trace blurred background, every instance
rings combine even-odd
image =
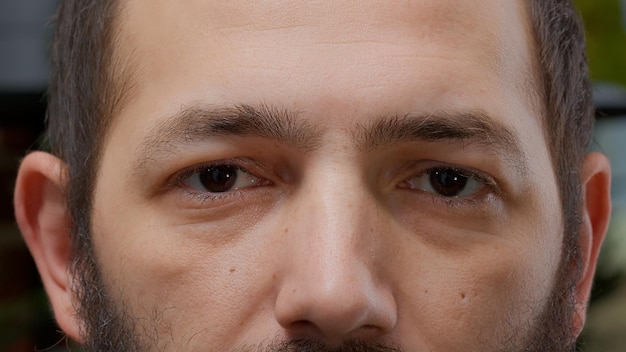
[[[49,72],[47,53],[52,33],[51,19],[57,4],[57,0],[0,0],[0,351],[23,352],[36,350],[65,351],[69,349],[55,325],[35,267],[17,229],[13,218],[12,197],[15,175],[19,161],[26,151],[35,148],[43,129],[43,118],[45,110],[45,93]],[[585,21],[588,40],[588,52],[592,75],[595,84],[594,97],[597,109],[597,125],[592,149],[604,152],[611,160],[613,168],[612,194],[614,203],[612,220],[599,265],[587,324],[579,343],[580,351],[601,352],[626,352],[626,0],[574,0]]]

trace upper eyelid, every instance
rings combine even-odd
[[[256,169],[260,170],[265,167],[256,160],[248,158],[238,158],[231,158],[207,161],[198,163],[179,170],[169,177],[167,183],[175,182],[176,179],[181,180],[207,168],[214,166],[227,165],[236,167],[242,171],[249,173],[256,177],[262,177],[257,175]],[[434,161],[427,161],[435,165],[426,167],[419,167],[415,165],[423,162],[422,160],[413,162],[402,171],[402,173],[410,173],[416,175],[414,171],[409,171],[419,168],[423,170],[416,174],[421,175],[433,170],[440,170],[449,169],[454,170],[466,177],[473,177],[481,181],[486,184],[496,184],[494,177],[483,171],[470,167],[450,163]]]
[[[257,176],[255,173],[250,171],[250,169],[260,167],[257,162],[246,158],[233,158],[227,159],[215,160],[196,164],[182,169],[169,176],[165,183],[163,188],[170,187],[180,183],[192,175],[212,166],[225,165],[233,166],[244,172],[251,174],[252,176],[261,178],[261,176]]]
[[[424,161],[420,160],[411,163],[401,171],[405,174],[412,174],[418,176],[422,175],[430,171],[437,170],[454,170],[467,177],[473,177],[481,181],[486,184],[496,186],[496,180],[493,176],[486,172],[472,167],[451,163],[433,160]],[[420,164],[424,164],[428,164],[425,166],[420,166]],[[406,177],[405,179],[412,178],[410,177]]]
[[[164,191],[175,190],[183,194],[197,202],[203,204],[208,201],[220,202],[235,197],[240,197],[248,188],[237,188],[224,192],[215,192],[195,190],[191,187],[185,185],[184,181],[195,174],[211,166],[226,165],[232,165],[240,170],[249,174],[256,178],[263,180],[266,179],[250,172],[243,166],[238,163],[253,164],[248,162],[243,162],[244,158],[235,158],[233,159],[226,159],[200,163],[184,169],[172,175],[162,189]]]
[[[455,166],[449,167],[444,166],[442,167],[432,167],[425,170],[424,173],[431,171],[438,170],[453,170],[458,173],[465,177],[471,177],[482,183],[486,185],[492,185],[494,182],[488,177],[479,172],[464,168],[460,167],[453,167]]]
[[[499,193],[500,189],[499,184],[493,176],[486,172],[472,167],[451,163],[433,160],[417,160],[404,167],[399,172],[405,175],[401,180],[402,182],[421,175],[433,170],[449,169],[454,170],[466,177],[471,177],[491,188],[494,192]],[[255,177],[263,179],[270,179],[260,171],[266,169],[266,166],[254,159],[243,157],[228,158],[201,162],[181,169],[175,172],[167,178],[163,186],[164,189],[175,185],[183,181],[194,174],[212,166],[225,165],[233,166]],[[431,165],[425,166],[417,166],[425,162]],[[414,171],[421,168],[419,172]]]
[[[424,167],[418,172],[413,174],[413,176],[403,178],[401,182],[406,182],[413,178],[422,176],[431,170],[452,169],[457,171],[465,176],[474,178],[488,188],[488,192],[499,198],[504,194],[501,187],[494,177],[483,171],[471,167],[461,166],[457,164],[450,164],[443,162],[431,161],[435,164],[432,166]],[[476,199],[469,197],[456,198],[440,197],[436,195],[431,195],[433,199],[444,200],[449,204],[446,205],[452,205],[451,203],[462,204],[474,203]],[[410,168],[416,168],[415,164]]]

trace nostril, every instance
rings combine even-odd
[[[314,326],[314,324],[307,320],[299,320],[291,323],[292,326],[296,328]]]
[[[308,320],[298,320],[290,323],[290,329],[293,333],[298,334],[319,334],[320,331],[318,327],[312,322]]]

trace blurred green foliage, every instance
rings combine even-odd
[[[626,85],[626,1],[620,0],[573,0],[581,13],[584,20],[587,34],[588,56],[593,80],[597,82],[611,82]]]

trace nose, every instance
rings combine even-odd
[[[376,207],[376,203],[361,186],[348,187],[344,181],[339,189],[328,184],[321,190],[312,184],[291,202],[289,216],[289,236],[285,240],[288,244],[275,306],[276,319],[291,336],[297,338],[314,338],[330,346],[337,346],[348,340],[357,339],[366,341],[375,340],[391,332],[396,324],[397,318],[396,306],[391,289],[381,274],[380,266],[382,259],[384,222]],[[342,178],[337,176],[335,182]]]

